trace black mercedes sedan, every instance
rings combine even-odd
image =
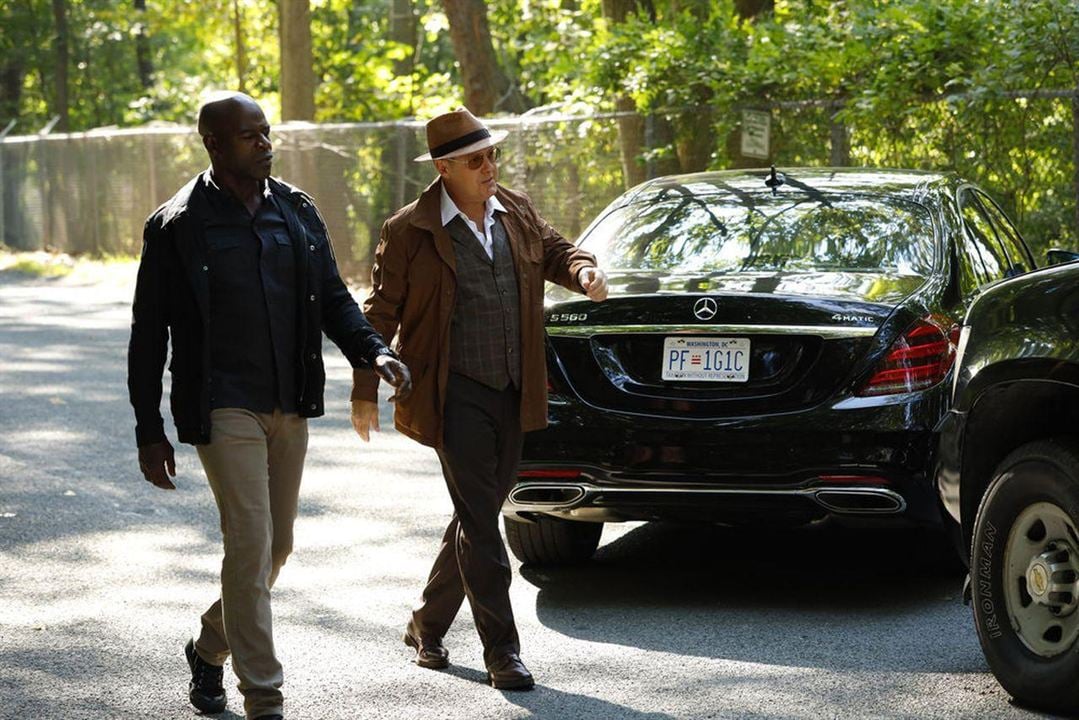
[[[549,428],[527,435],[518,480],[503,508],[507,538],[514,554],[525,563],[552,564],[588,559],[597,547],[603,523],[634,520],[801,525],[832,519],[854,522],[940,524],[942,517],[931,478],[939,424],[948,410],[948,385],[959,337],[959,320],[982,287],[1035,267],[1031,253],[1010,220],[983,191],[953,174],[867,169],[791,169],[708,173],[658,178],[626,192],[603,211],[578,240],[610,275],[610,298],[599,305],[555,287],[548,290],[546,310]]]

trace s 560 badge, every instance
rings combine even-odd
[[[586,313],[565,313],[561,314],[557,313],[552,313],[548,318],[548,322],[556,323],[561,322],[582,322],[587,320],[588,314]]]

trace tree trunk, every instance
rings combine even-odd
[[[636,111],[635,104],[631,98],[623,95],[615,98],[615,106],[620,115],[617,120],[618,126],[620,156],[625,187],[629,189],[643,182],[646,178],[645,168],[641,159],[642,149],[644,142],[644,120]],[[634,113],[631,115],[621,115],[621,113]]]
[[[714,114],[711,107],[714,93],[706,87],[699,85],[694,90],[692,102],[694,107],[675,116],[672,121],[674,128],[674,143],[679,170],[684,173],[701,171],[707,168],[717,142],[714,126]],[[707,0],[670,0],[670,7],[673,15],[687,10],[702,26],[707,21],[711,3]]]
[[[615,108],[620,114],[617,120],[619,137],[619,147],[625,187],[629,189],[643,182],[646,177],[644,165],[641,161],[641,155],[644,139],[644,119],[637,114],[621,116],[621,113],[635,113],[636,109],[634,101],[626,95],[618,95],[614,100]],[[637,7],[635,0],[602,0],[601,8],[603,16],[613,23],[623,23],[631,11]]]
[[[766,13],[774,10],[774,0],[735,0],[735,10],[737,15],[743,19],[752,19]]]
[[[703,101],[699,106],[681,114],[675,119],[675,145],[680,171],[684,173],[703,171],[707,168],[716,144],[713,109]]]
[[[393,42],[401,44],[413,49],[413,54],[393,62],[395,76],[409,76],[413,74],[415,63],[415,52],[418,36],[417,32],[418,18],[413,9],[413,0],[391,0],[388,33],[388,39]]]
[[[134,30],[136,55],[138,72],[141,85],[144,90],[149,90],[153,84],[153,68],[146,23],[146,0],[133,0],[137,19]]]
[[[16,58],[8,61],[0,66],[0,131],[4,128],[11,119],[15,119],[19,114],[19,109],[23,84],[26,73],[26,68],[21,58]]]
[[[279,0],[279,25],[281,84],[281,116],[283,121],[294,120],[313,121],[315,114],[315,96],[316,82],[313,65],[310,7],[309,0]]]
[[[697,17],[703,17],[707,13],[710,4],[709,0],[670,0],[670,7],[673,14],[676,14],[684,10],[689,10]]]
[[[651,115],[646,118],[627,115],[618,119],[620,150],[625,186],[630,188],[651,177],[679,172],[678,152],[675,146],[675,128],[665,115]],[[602,11],[604,16],[613,23],[623,23],[632,11],[641,12],[655,23],[656,15],[654,5],[648,0],[602,0]],[[628,96],[620,95],[615,98],[616,109],[620,112],[635,112],[635,104]],[[641,158],[644,150],[659,150],[646,161]]]
[[[59,122],[54,128],[61,132],[68,132],[70,128],[69,116],[68,79],[68,68],[70,55],[69,46],[69,32],[67,22],[67,0],[52,0],[52,7],[55,29],[55,114],[59,115]]]
[[[497,111],[522,113],[532,105],[502,70],[493,46],[487,19],[485,0],[441,0],[449,22],[452,45],[459,66],[466,107],[480,117]]]
[[[233,19],[235,63],[237,78],[237,90],[240,92],[246,92],[246,73],[247,69],[244,31],[243,26],[244,20],[242,10],[239,4],[239,0],[233,0]]]

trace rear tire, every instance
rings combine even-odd
[[[603,526],[601,522],[580,522],[549,518],[539,518],[532,522],[516,520],[504,515],[504,526],[508,544],[515,557],[524,564],[553,566],[579,563],[590,559],[598,546]]]
[[[974,526],[971,571],[975,625],[983,651],[996,680],[1021,704],[1044,711],[1066,714],[1079,712],[1079,578],[1079,444],[1073,440],[1048,440],[1029,443],[1012,452],[997,468],[993,480],[982,499]]]

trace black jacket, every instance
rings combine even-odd
[[[128,390],[136,418],[136,439],[139,447],[166,440],[160,406],[167,346],[171,339],[171,409],[180,442],[195,444],[210,443],[211,372],[208,319],[209,315],[208,267],[209,257],[204,236],[205,219],[210,211],[202,190],[205,173],[199,174],[147,219],[133,306],[132,329],[128,355]],[[324,369],[321,350],[322,331],[343,351],[354,368],[370,367],[376,355],[391,353],[381,337],[370,325],[340,278],[326,228],[309,195],[272,177],[267,181],[284,215],[296,254],[298,311],[297,316],[297,366],[298,413],[305,418],[324,414]]]

